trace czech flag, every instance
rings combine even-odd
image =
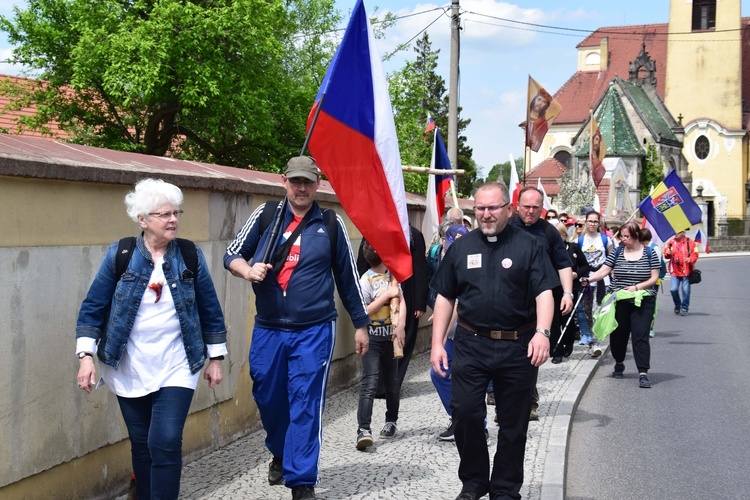
[[[428,112],[426,128],[424,133],[426,134],[435,129],[436,126],[434,121],[430,114]]]
[[[699,245],[706,254],[710,253],[708,241],[707,237],[705,243],[704,243],[703,239],[703,235],[701,229],[699,228],[696,233],[695,236],[694,241],[696,245]]]
[[[431,238],[435,233],[440,225],[442,216],[445,210],[445,196],[450,188],[450,183],[453,179],[453,175],[446,175],[430,174],[429,176],[426,197],[426,210],[422,226],[422,232],[427,238]],[[451,170],[451,165],[443,142],[438,129],[435,129],[431,166],[431,170]]]
[[[701,222],[702,216],[700,208],[691,196],[677,174],[676,170],[672,170],[639,205],[638,207],[657,233],[662,241],[666,241],[677,232],[688,230],[693,225]]]
[[[384,72],[375,47],[375,40],[362,0],[357,0],[342,41],[328,69],[308,119],[309,149],[321,170],[327,177],[347,214],[362,234],[378,253],[386,266],[398,281],[402,282],[412,275],[412,262],[409,248],[410,234],[403,177],[394,120]]]

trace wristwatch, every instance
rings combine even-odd
[[[80,360],[87,356],[91,356],[93,359],[93,354],[88,352],[79,352],[77,355],[78,359]]]
[[[566,291],[565,290],[564,295],[568,295],[572,297],[574,297],[574,295],[572,291]]]
[[[550,338],[550,331],[549,329],[545,329],[537,328],[535,331],[535,333],[542,333],[545,337]]]

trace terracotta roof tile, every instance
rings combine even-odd
[[[560,195],[560,179],[566,170],[565,166],[554,158],[548,158],[535,166],[531,170],[526,176],[526,185],[536,186],[539,178],[541,178],[542,185],[547,195],[551,197]]]
[[[35,106],[26,107],[16,110],[8,109],[11,99],[0,92],[0,132],[19,135],[49,139],[65,139],[70,137],[69,134],[59,129],[57,122],[52,122],[48,124],[51,135],[46,135],[20,127],[16,120],[22,116],[31,116],[35,114],[36,110]],[[8,75],[0,75],[0,82],[4,83],[8,81],[13,84],[27,84],[31,85],[39,82],[38,81],[21,77]]]
[[[556,92],[555,97],[562,106],[562,110],[554,124],[578,124],[586,121],[590,109],[593,109],[606,90],[609,84],[616,75],[627,81],[629,70],[629,63],[637,57],[644,43],[651,59],[656,62],[657,93],[664,99],[666,71],[667,40],[668,24],[653,24],[647,25],[599,28],[578,45],[578,47],[595,47],[600,45],[601,38],[608,37],[608,68],[604,71],[578,71]]]

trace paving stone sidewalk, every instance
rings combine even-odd
[[[457,476],[458,456],[454,442],[441,442],[436,436],[448,426],[448,419],[429,377],[429,352],[413,358],[403,386],[397,437],[382,441],[376,437],[384,422],[385,400],[375,400],[372,426],[376,445],[364,453],[355,449],[358,384],[328,397],[324,420],[324,432],[320,466],[320,484],[315,488],[319,499],[395,500],[454,499],[462,488]],[[590,357],[586,348],[577,346],[570,358],[557,366],[548,362],[540,368],[538,383],[540,395],[540,421],[530,423],[525,462],[525,482],[520,494],[527,499],[562,500],[566,447],[571,416],[578,399],[598,361]],[[264,432],[260,429],[215,452],[184,466],[180,499],[239,499],[258,500],[291,499],[291,490],[283,486],[269,486],[266,478],[270,455],[264,445]],[[495,452],[497,426],[490,420],[490,456]]]

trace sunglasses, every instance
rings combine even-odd
[[[576,222],[575,227],[582,227],[585,225],[581,223],[577,223]]]

